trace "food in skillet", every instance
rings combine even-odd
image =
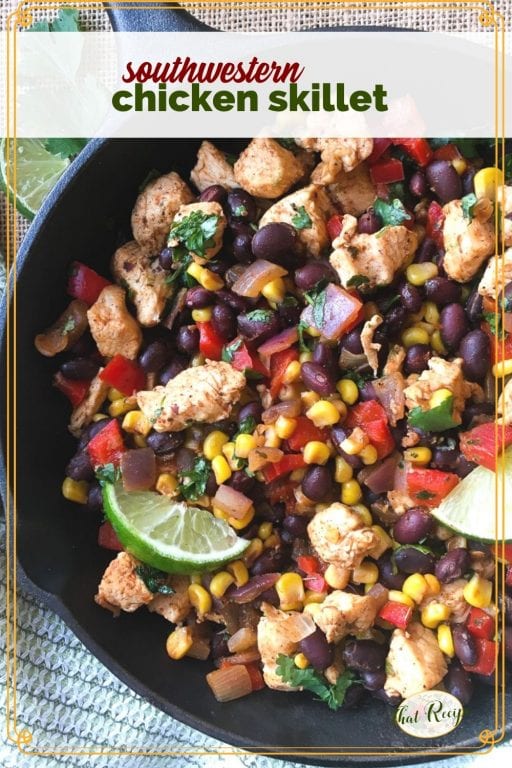
[[[206,679],[218,700],[225,702],[266,686],[282,691],[308,689],[334,709],[358,704],[368,694],[395,705],[404,697],[441,685],[468,703],[475,679],[492,681],[497,657],[496,617],[500,602],[493,552],[496,469],[505,469],[507,494],[511,489],[512,385],[505,377],[512,374],[512,193],[501,173],[458,142],[406,139],[281,141],[255,138],[235,161],[205,140],[187,182],[174,171],[149,181],[137,198],[132,215],[133,240],[117,249],[104,278],[84,264],[74,263],[68,285],[71,303],[52,327],[35,338],[40,353],[60,358],[54,384],[73,404],[69,428],[79,441],[62,486],[65,498],[107,515],[99,530],[99,545],[117,552],[100,581],[95,601],[116,615],[146,607],[174,625],[166,641],[169,657],[214,660]],[[495,205],[503,209],[504,270],[496,273]],[[510,659],[512,637],[508,623],[501,638]],[[506,565],[506,589],[512,588],[512,566]]]

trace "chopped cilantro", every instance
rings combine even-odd
[[[346,671],[339,676],[335,684],[330,684],[324,676],[310,667],[303,669],[296,668],[293,658],[280,653],[277,657],[277,664],[276,671],[283,681],[294,687],[300,687],[317,695],[319,699],[326,703],[331,710],[338,710],[343,704],[347,690],[356,681],[354,674],[350,671]]]
[[[119,480],[121,476],[120,470],[117,466],[116,468],[113,463],[109,463],[99,467],[95,469],[95,474],[97,479],[102,486],[106,483],[110,483],[114,484]]]
[[[141,564],[135,567],[135,572],[144,583],[148,590],[153,593],[168,594],[174,594],[174,589],[166,583],[168,576],[168,574],[150,566],[145,564]]]
[[[325,306],[326,300],[326,290],[324,289],[317,295],[313,303],[312,308],[313,319],[316,327],[319,330],[321,330],[323,326]]]
[[[390,203],[382,199],[378,198],[373,205],[375,213],[381,218],[384,226],[397,226],[401,224],[405,221],[412,221],[412,215],[406,211],[403,204],[400,199],[396,198]]]
[[[61,331],[62,335],[66,335],[70,333],[74,330],[76,326],[76,322],[74,317],[70,317],[68,318],[67,318],[65,323]]]
[[[54,138],[52,139],[47,139],[44,145],[45,149],[52,154],[61,157],[62,159],[73,157],[79,153],[84,148],[87,143],[87,139],[80,139]]]
[[[501,315],[493,312],[489,313],[485,312],[487,313],[483,313],[483,317],[488,324],[493,335],[498,336],[499,338],[503,337],[502,321]]]
[[[277,139],[277,141],[282,146],[287,149],[293,151],[291,150],[297,149],[297,146],[293,138],[281,138]]]
[[[464,218],[465,218],[471,221],[474,215],[474,208],[476,204],[477,200],[476,196],[473,192],[463,197],[461,200],[462,209]]]
[[[240,422],[238,430],[236,434],[233,438],[233,441],[238,435],[245,434],[252,434],[256,427],[256,421],[252,416],[248,416]]]
[[[360,371],[348,370],[343,373],[342,378],[353,380],[360,390],[364,386],[365,382],[374,377],[370,371]]]
[[[354,275],[349,279],[347,283],[347,287],[353,287],[357,288],[361,286],[369,283],[369,277],[362,275]]]
[[[241,337],[237,337],[231,342],[223,347],[222,351],[221,356],[222,361],[229,363],[233,362],[234,353],[243,345],[243,340]]]
[[[441,432],[457,426],[457,422],[453,418],[453,402],[454,400],[453,395],[445,399],[440,405],[425,411],[419,405],[409,412],[408,419],[408,425],[421,429],[427,432]]]
[[[312,227],[312,221],[304,206],[299,206],[301,207],[295,208],[296,214],[292,217],[291,221],[293,225],[296,229],[308,229]]]
[[[430,492],[426,490],[423,490],[416,493],[415,497],[420,500],[427,500],[435,498],[435,494]]]
[[[309,328],[308,324],[301,320],[298,325],[297,328],[299,339],[299,347],[301,352],[310,352],[310,349],[305,339],[304,338],[304,334]]]
[[[233,214],[235,217],[239,217],[239,218],[247,216],[248,214],[247,207],[242,204],[240,204],[234,209]]]
[[[257,323],[261,322],[262,323],[267,322],[273,318],[274,314],[271,310],[263,309],[255,309],[245,315],[246,319]]]
[[[315,301],[319,293],[324,290],[327,284],[327,280],[322,279],[317,283],[309,290],[304,292],[303,296],[305,300],[308,304],[314,304]]]
[[[227,162],[232,166],[235,164],[238,158],[237,155],[232,154],[227,152],[223,154]]]
[[[180,483],[178,489],[181,494],[186,500],[195,501],[204,495],[210,469],[210,463],[203,457],[197,457],[192,468],[178,473],[180,479]]]
[[[214,238],[217,228],[219,217],[215,214],[206,214],[200,210],[195,210],[182,220],[172,224],[168,240],[168,244],[174,248],[173,256],[176,256],[178,250],[175,246],[182,246],[183,255],[193,253],[204,257],[206,250],[214,244]]]

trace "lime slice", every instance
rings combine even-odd
[[[46,197],[70,163],[69,158],[62,158],[47,151],[44,147],[44,140],[36,139],[18,139],[16,143],[16,188],[17,192],[16,203],[17,210],[27,218],[32,219]],[[0,143],[0,184],[5,191],[10,187],[10,193],[14,195],[13,186],[14,182],[13,177],[14,172],[13,161],[14,142],[10,141],[10,147],[8,151],[5,137]],[[9,175],[9,184],[6,182]]]
[[[498,467],[498,474],[480,465],[468,475],[444,498],[439,506],[431,511],[433,516],[441,523],[467,537],[490,542],[499,539],[512,540],[512,450],[506,450],[503,467]],[[503,505],[505,501],[505,513],[503,516]]]
[[[160,494],[148,491],[142,492],[126,492],[121,483],[114,484],[106,483],[103,490],[103,499],[106,513],[122,545],[132,554],[145,563],[166,572],[187,574],[211,569],[240,556],[249,545],[248,541],[237,537],[236,533],[225,521],[216,518],[205,509],[188,506],[183,502],[175,502]]]

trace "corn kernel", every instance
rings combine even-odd
[[[123,399],[125,395],[120,391],[117,389],[112,387],[108,390],[107,397],[109,401],[113,402],[120,399]]]
[[[446,388],[441,388],[434,391],[430,398],[429,403],[429,407],[433,409],[443,404],[447,400],[453,396],[453,392]]]
[[[347,407],[345,403],[339,398],[333,397],[331,402],[339,412],[341,421],[344,421],[347,415]]]
[[[355,503],[357,504],[352,505],[352,510],[360,516],[365,526],[371,526],[373,522],[372,516],[370,511],[366,505],[359,503]]]
[[[356,480],[352,479],[342,484],[341,489],[341,499],[342,503],[349,505],[357,504],[362,497],[362,490],[360,485]]]
[[[299,357],[299,361],[300,363],[309,362],[312,360],[312,352],[308,351],[305,351],[301,353]]]
[[[367,434],[359,427],[355,427],[349,436],[342,441],[341,448],[344,452],[350,455],[358,455],[369,443],[369,439]]]
[[[460,158],[456,158],[451,161],[452,164],[458,174],[458,175],[462,175],[465,171],[467,168],[467,163],[465,159],[461,157]]]
[[[199,264],[193,261],[187,269],[187,274],[188,274],[199,282],[202,275],[203,267]]]
[[[440,314],[437,306],[434,302],[428,301],[423,304],[423,315],[426,322],[434,326],[438,326],[440,322]]]
[[[378,581],[379,575],[379,570],[376,564],[368,560],[364,560],[360,565],[355,567],[352,572],[352,581],[356,584],[374,584]]]
[[[318,464],[322,465],[326,464],[330,457],[330,451],[327,445],[320,441],[310,441],[304,446],[303,457],[306,464]]]
[[[235,454],[237,457],[245,459],[248,458],[249,454],[253,449],[257,447],[257,439],[251,434],[242,433],[238,435],[235,440]]]
[[[216,274],[210,270],[201,266],[195,262],[192,262],[187,269],[187,274],[191,275],[205,289],[213,291],[220,290],[224,285],[224,281]]]
[[[415,325],[405,329],[402,333],[401,338],[403,345],[407,348],[417,344],[421,344],[428,345],[430,340],[429,333],[423,328]]]
[[[242,560],[237,560],[227,565],[227,569],[233,576],[235,581],[235,585],[238,587],[245,585],[249,580],[249,573],[247,568],[245,564]]]
[[[447,355],[447,350],[442,341],[441,335],[439,330],[436,330],[432,333],[430,341],[431,345],[435,352],[441,355]]]
[[[199,616],[202,616],[210,611],[212,607],[212,600],[211,596],[203,586],[199,584],[191,584],[188,588],[188,595],[190,602],[197,612]]]
[[[233,517],[228,517],[228,521],[231,526],[236,530],[241,530],[251,523],[255,515],[255,511],[252,506],[248,511],[243,518],[238,519]]]
[[[282,302],[285,296],[286,290],[285,284],[282,278],[279,277],[265,284],[261,291],[262,295],[270,302],[278,303]]]
[[[296,667],[303,670],[309,667],[309,661],[306,656],[302,653],[299,653],[294,656],[294,663]]]
[[[306,330],[307,333],[312,337],[320,337],[322,332],[313,326],[309,326]]]
[[[428,573],[424,574],[424,578],[427,584],[428,589],[427,594],[432,596],[441,593],[441,585],[437,577],[433,574]]]
[[[207,460],[211,461],[217,456],[222,454],[222,448],[229,440],[229,436],[225,433],[219,430],[214,430],[207,435],[204,440],[202,449],[204,455]]]
[[[368,552],[369,555],[375,559],[379,559],[386,550],[390,549],[393,545],[393,540],[381,526],[377,525],[371,525],[372,529],[378,538],[378,542]]]
[[[288,439],[294,432],[297,426],[297,422],[296,419],[283,416],[279,416],[275,423],[275,428],[277,436],[282,439]]]
[[[505,376],[509,376],[512,372],[512,359],[505,359],[507,360],[500,361],[494,364],[492,368],[492,373],[495,378],[501,378]]]
[[[199,353],[198,353],[192,357],[190,361],[190,367],[198,367],[204,365],[205,361],[205,358],[203,354]]]
[[[441,622],[446,621],[449,617],[452,609],[447,605],[432,600],[421,612],[421,621],[423,625],[431,629],[436,629]]]
[[[353,469],[343,456],[336,456],[335,461],[335,471],[334,478],[337,483],[343,483],[348,481],[352,479],[353,475]]]
[[[264,549],[273,549],[279,546],[281,542],[279,536],[275,531],[264,541]]]
[[[113,418],[127,413],[132,410],[136,407],[136,400],[132,397],[122,397],[122,398],[112,401],[108,409],[109,415]]]
[[[347,405],[351,405],[355,404],[359,396],[359,391],[357,386],[353,380],[349,379],[341,379],[336,383],[336,388],[340,395],[342,399]]]
[[[439,624],[437,631],[437,639],[439,647],[443,654],[451,658],[453,658],[455,654],[452,631],[448,624]]]
[[[136,433],[144,437],[148,435],[151,430],[152,426],[149,420],[140,410],[134,410],[127,413],[124,418],[122,424],[122,429],[127,432],[132,433]]]
[[[220,571],[212,577],[209,587],[209,590],[212,596],[216,598],[221,598],[225,593],[229,586],[234,583],[234,578],[232,574],[227,571]]]
[[[258,532],[258,537],[264,541],[272,535],[273,527],[271,522],[265,522],[259,525]]]
[[[310,409],[314,404],[320,401],[320,396],[314,391],[310,390],[310,391],[301,392],[300,396],[302,404],[304,410]]]
[[[163,495],[169,496],[173,497],[173,496],[177,495],[177,490],[179,483],[178,479],[170,473],[161,473],[158,477],[156,484],[156,490]]]
[[[288,384],[293,383],[299,380],[301,375],[301,364],[298,360],[294,360],[288,364],[283,376],[283,383]]]
[[[325,600],[326,594],[325,592],[318,592],[311,590],[306,590],[305,595],[304,602],[304,606],[312,604],[320,604]]]
[[[341,568],[331,563],[324,572],[324,579],[329,586],[334,589],[344,589],[349,582],[350,576],[350,571],[347,569]]]
[[[271,425],[266,428],[265,433],[265,440],[264,444],[266,448],[267,447],[279,448],[281,444],[281,438],[277,434],[275,427]]]
[[[108,418],[106,414],[98,412],[99,413],[95,413],[92,418],[92,422],[96,423],[107,418]]]
[[[214,473],[217,484],[220,485],[230,478],[232,474],[232,471],[225,457],[221,455],[218,455],[213,458],[212,463],[212,469]]]
[[[496,191],[498,186],[502,186],[504,183],[504,175],[502,170],[495,167],[488,167],[480,169],[475,175],[473,181],[475,193],[477,199],[485,197],[492,201],[496,201]]]
[[[362,461],[364,465],[372,465],[376,463],[378,459],[378,453],[376,448],[372,445],[368,444],[359,452],[358,456]]]
[[[321,609],[321,604],[316,602],[309,602],[304,604],[303,612],[312,616],[313,617],[319,613]]]
[[[463,593],[464,598],[471,606],[481,608],[487,608],[491,603],[493,586],[491,581],[483,578],[479,575],[476,572],[464,588]]]
[[[408,606],[415,609],[415,603],[413,599],[408,595],[402,591],[396,590],[389,590],[388,597],[389,601],[397,602]]]
[[[218,519],[226,520],[227,522],[229,515],[228,517],[228,513],[218,507],[214,505],[213,506],[212,511],[214,516]]]
[[[196,309],[192,310],[191,316],[194,322],[210,322],[212,317],[212,307],[206,307],[204,308]]]
[[[231,470],[234,471],[241,468],[241,460],[235,456],[235,442],[229,441],[223,445],[222,450],[222,454],[225,458]]]
[[[418,287],[424,285],[426,281],[438,275],[438,268],[436,264],[432,262],[424,262],[422,263],[414,263],[409,265],[406,270],[407,281],[413,285]]]
[[[88,486],[87,482],[83,480],[79,481],[74,480],[70,477],[66,477],[63,482],[62,487],[62,495],[68,500],[76,503],[85,505],[87,503],[88,491]]]
[[[304,477],[306,471],[304,468],[300,468],[293,471],[290,475],[290,479],[291,481],[296,483],[300,483]]]
[[[407,577],[402,587],[402,591],[416,602],[419,605],[427,593],[428,589],[428,585],[423,575],[418,572]]]
[[[189,627],[184,626],[178,628],[171,632],[167,638],[166,645],[166,651],[170,658],[174,660],[180,660],[186,655],[192,646],[193,642],[192,632]]]
[[[247,566],[251,566],[258,557],[262,554],[263,550],[263,544],[262,540],[256,537],[257,538],[252,539],[249,546],[246,550],[243,555],[243,561]]]
[[[330,401],[324,400],[317,400],[309,409],[305,415],[318,427],[324,427],[336,424],[340,419],[340,413]]]
[[[427,447],[418,446],[413,448],[406,449],[404,452],[404,460],[418,466],[425,466],[429,464],[432,459],[432,451]]]
[[[292,572],[288,572],[281,575],[275,585],[276,590],[280,601],[280,606],[282,610],[300,610],[305,596],[303,580],[299,574]]]

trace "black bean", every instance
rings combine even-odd
[[[256,576],[265,574],[266,573],[279,572],[284,566],[286,562],[286,553],[281,549],[266,549],[255,561],[250,569],[252,575]]]
[[[401,695],[388,693],[384,688],[381,688],[371,693],[373,697],[382,701],[390,706],[395,707],[399,706],[402,700]]]
[[[68,463],[66,470],[66,475],[76,481],[88,481],[94,478],[94,470],[89,455],[86,450],[82,450],[74,455]]]
[[[457,353],[463,360],[463,372],[466,378],[470,381],[477,382],[483,380],[490,369],[491,359],[491,347],[489,338],[486,333],[479,329],[474,329],[465,335],[462,339]]]
[[[342,347],[351,353],[356,355],[361,354],[363,350],[361,342],[361,334],[362,326],[351,331],[343,337],[341,341]]]
[[[186,306],[192,309],[199,309],[207,307],[213,304],[215,300],[215,294],[200,286],[194,286],[187,291],[186,298]]]
[[[342,707],[344,709],[348,709],[355,708],[361,705],[363,698],[365,698],[366,694],[365,688],[361,685],[351,685],[346,692]]]
[[[476,664],[478,657],[478,650],[474,638],[467,629],[467,628],[460,624],[452,624],[452,634],[455,653],[462,664],[470,666]]]
[[[227,290],[218,290],[215,295],[217,300],[227,305],[238,313],[242,313],[248,310],[249,305],[248,300]]]
[[[376,399],[375,389],[371,381],[366,381],[360,388],[359,392],[361,400],[365,401],[372,400]]]
[[[333,426],[331,430],[331,440],[338,454],[342,456],[350,465],[353,469],[358,470],[363,466],[362,461],[357,455],[351,455],[346,453],[341,446],[343,442],[350,433],[339,424]]]
[[[284,529],[295,537],[301,537],[305,536],[307,530],[308,518],[301,515],[285,515],[282,525]]]
[[[386,680],[386,672],[383,670],[371,671],[373,672],[362,671],[361,670],[359,674],[361,678],[363,686],[368,690],[375,691],[384,687]]]
[[[251,262],[253,258],[252,250],[251,246],[253,234],[245,233],[238,233],[233,240],[233,253],[237,261],[244,264]]]
[[[161,369],[166,362],[169,356],[169,351],[167,346],[162,340],[155,340],[149,344],[143,352],[139,356],[138,360],[141,367],[146,373],[157,372]]]
[[[164,386],[172,379],[184,370],[186,369],[188,364],[186,358],[176,354],[173,359],[165,368],[160,371],[159,378],[159,384]]]
[[[226,190],[222,185],[215,184],[208,187],[202,191],[199,197],[199,202],[216,202],[221,204],[225,201],[226,197]]]
[[[227,340],[231,340],[236,334],[236,320],[234,312],[226,305],[221,303],[214,306],[212,312],[211,323],[214,330],[219,336]]]
[[[442,341],[449,350],[453,350],[457,348],[463,338],[469,332],[469,323],[463,307],[457,303],[453,303],[444,307],[440,316],[440,330]]]
[[[297,233],[294,227],[288,224],[280,222],[274,222],[264,226],[255,233],[252,242],[252,251],[255,258],[275,261],[294,252],[297,240]]]
[[[77,451],[82,451],[87,445],[92,438],[106,427],[113,419],[106,418],[96,422],[93,422],[86,427],[83,431],[77,446]]]
[[[483,315],[483,298],[476,289],[469,296],[466,303],[466,313],[471,323],[475,325],[479,324]]]
[[[473,684],[470,676],[462,666],[456,661],[452,661],[443,682],[447,692],[458,698],[463,705],[467,705],[471,700],[473,693]]]
[[[277,310],[281,323],[285,327],[289,327],[299,325],[302,309],[301,305],[292,301],[285,301],[277,304]]]
[[[450,550],[440,558],[435,567],[435,575],[442,583],[448,583],[462,577],[468,570],[470,566],[470,558],[467,550],[463,548],[455,548]]]
[[[332,474],[328,467],[324,466],[314,465],[307,469],[301,484],[302,491],[308,498],[315,502],[320,503],[329,500],[333,491]]]
[[[285,511],[284,504],[280,503],[269,504],[265,501],[261,501],[256,504],[256,511],[259,518],[263,520],[277,524],[283,522],[285,515]],[[257,483],[254,493],[256,493],[261,489]]]
[[[275,607],[279,607],[280,603],[280,598],[275,587],[271,587],[271,588],[264,591],[260,596],[260,600],[269,604]]]
[[[418,288],[407,282],[404,282],[400,287],[400,296],[401,302],[407,311],[413,313],[417,313],[421,309],[422,303],[422,297]]]
[[[317,260],[308,262],[303,266],[298,268],[295,272],[294,279],[296,286],[301,290],[308,291],[315,287],[320,281],[325,280],[332,281],[334,275],[332,267],[326,262]]]
[[[463,195],[474,193],[474,178],[476,174],[476,169],[472,166],[465,171],[461,178],[462,184],[462,191]]]
[[[424,173],[421,171],[416,171],[411,177],[409,181],[409,192],[416,197],[423,197],[427,192],[428,187]]]
[[[79,380],[90,380],[97,374],[99,367],[98,363],[89,358],[77,357],[62,364],[60,368],[61,373],[68,379]]]
[[[170,270],[173,265],[173,249],[168,247],[162,249],[159,255],[159,263],[163,270]]]
[[[470,474],[476,467],[476,463],[468,461],[464,455],[460,454],[454,467],[455,473],[461,478],[463,478]]]
[[[317,341],[313,349],[312,356],[312,362],[319,364],[321,366],[336,376],[337,368],[336,350],[321,342]]]
[[[361,215],[358,220],[358,232],[365,234],[373,234],[377,232],[382,228],[383,224],[381,217],[372,210],[370,210]]]
[[[304,385],[309,389],[323,396],[327,396],[335,391],[336,385],[335,379],[331,372],[324,367],[314,362],[306,362],[301,364],[301,374]]]
[[[404,364],[404,368],[407,375],[420,373],[427,369],[429,360],[432,356],[432,351],[429,345],[423,344],[415,344],[408,348]]]
[[[247,420],[248,418],[252,418],[257,425],[260,422],[263,409],[262,405],[260,401],[253,401],[248,403],[241,407],[239,412],[238,419],[239,424],[243,421]]]
[[[399,333],[407,320],[407,311],[404,305],[396,305],[389,310],[385,315],[381,333],[384,333],[385,336],[390,335],[395,335]],[[381,340],[375,333],[374,341],[378,343],[382,343],[382,341],[387,341],[387,337]]]
[[[334,656],[334,649],[332,645],[328,643],[325,635],[318,627],[313,633],[302,639],[299,643],[299,649],[306,657],[315,670],[322,671],[332,664]]]
[[[208,263],[208,269],[218,275],[224,277],[230,267],[230,263],[226,257],[221,260],[210,260]]]
[[[251,477],[243,470],[235,470],[227,483],[233,488],[243,494],[246,495],[250,494],[254,487],[256,482],[255,478]]]
[[[146,438],[146,442],[148,447],[152,448],[156,455],[160,457],[166,456],[172,454],[182,446],[185,438],[183,432],[161,433],[151,431]]]
[[[224,630],[213,633],[211,640],[211,655],[213,659],[216,659],[229,656],[230,652],[227,644],[229,637],[228,632]]]
[[[215,478],[215,474],[211,470],[208,474],[205,491],[205,494],[209,497],[214,497],[218,489],[218,485]]]
[[[103,508],[102,490],[100,484],[96,482],[90,485],[88,490],[87,499],[87,506],[91,511],[96,512],[100,512]]]
[[[177,471],[181,473],[190,471],[193,467],[196,457],[195,451],[185,447],[178,448],[176,455],[176,467]]]
[[[478,419],[478,423],[482,423],[484,416],[492,416],[495,412],[495,408],[494,403],[490,402],[478,403],[470,403],[467,404],[462,416],[462,424],[464,428],[469,429],[474,419]]]
[[[510,662],[512,662],[512,627],[506,625],[505,630],[505,636],[504,640],[505,648],[505,653],[506,659]]]
[[[182,326],[178,331],[176,338],[176,346],[183,353],[191,355],[197,351],[199,347],[199,331],[196,325],[191,325],[189,326]]]
[[[251,344],[258,346],[266,340],[277,334],[281,328],[280,322],[276,313],[271,310],[259,310],[259,311],[240,314],[237,319],[238,330],[245,340]]]
[[[459,283],[442,276],[436,276],[426,281],[424,287],[426,298],[440,307],[459,302],[461,295],[461,287]]]
[[[406,574],[399,573],[390,552],[387,552],[376,561],[379,569],[379,580],[386,588],[390,589],[401,590],[402,587],[406,578]]]
[[[426,177],[428,184],[442,203],[447,203],[462,196],[462,185],[460,177],[450,161],[443,160],[435,160],[426,167]]]
[[[426,236],[422,241],[417,250],[414,259],[415,263],[432,262],[437,252],[437,246],[434,240]]]
[[[240,187],[229,192],[227,199],[227,205],[230,217],[236,221],[252,222],[256,221],[258,213],[257,205],[253,197],[247,192]]]
[[[445,471],[452,471],[460,455],[460,451],[454,447],[439,447],[434,449],[432,461],[431,463],[432,467]]]
[[[92,355],[96,352],[96,345],[89,331],[87,331],[68,349],[72,354],[81,357],[86,357]]]
[[[372,640],[350,640],[345,646],[343,653],[343,658],[348,667],[358,671],[373,672],[383,669],[387,654],[387,647]]]
[[[405,573],[411,574],[416,573],[434,573],[435,561],[432,554],[422,552],[414,547],[410,546],[402,546],[394,552],[396,566]]]
[[[427,510],[421,507],[414,507],[404,512],[396,522],[393,528],[393,536],[400,544],[415,544],[427,536],[430,532],[433,526],[433,518]]]

